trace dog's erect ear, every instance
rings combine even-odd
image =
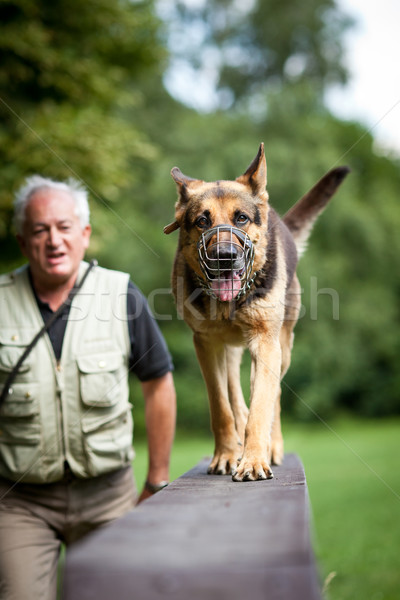
[[[184,175],[178,167],[174,167],[171,171],[171,174],[175,182],[176,182],[179,194],[179,198],[176,207],[176,212],[177,220],[171,223],[164,227],[164,233],[168,235],[178,229],[179,229],[180,225],[178,218],[180,221],[180,213],[184,212],[182,205],[186,205],[188,199],[187,190],[188,185],[192,182],[196,182],[197,180]]]
[[[244,174],[236,179],[239,183],[250,186],[254,195],[259,195],[265,192],[267,181],[267,168],[264,150],[264,144],[261,142],[257,155]]]
[[[171,174],[177,186],[179,196],[178,201],[175,208],[178,213],[185,209],[189,198],[189,190],[192,186],[195,187],[201,184],[202,181],[184,175],[178,167],[174,167],[171,171]],[[176,213],[176,219],[179,223],[180,221]]]
[[[191,182],[198,181],[195,179],[184,175],[178,167],[174,167],[171,171],[171,174],[174,180],[179,187],[181,187],[187,185]]]

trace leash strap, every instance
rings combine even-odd
[[[82,287],[92,268],[98,264],[94,258],[90,263],[78,285],[72,288],[65,302],[58,308],[34,337],[20,357],[7,378],[4,385],[0,398],[0,408],[10,393],[11,387],[21,366],[36,345],[39,340],[48,330],[56,320],[67,305],[71,303],[73,299]]]

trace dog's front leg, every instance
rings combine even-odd
[[[246,426],[245,441],[243,456],[233,476],[233,481],[246,481],[262,479],[267,479],[273,477],[272,471],[269,465],[271,453],[271,433],[276,400],[278,396],[280,383],[281,355],[281,349],[278,338],[277,341],[267,334],[258,336],[250,343],[249,347],[252,358],[251,393],[249,418]]]
[[[208,470],[209,473],[222,475],[232,473],[236,469],[242,448],[239,443],[239,438],[235,426],[235,419],[229,402],[228,393],[226,352],[224,344],[201,334],[194,334],[194,343],[197,355],[206,385],[208,393],[211,419],[211,427],[214,435],[215,443],[214,456]]]
[[[235,425],[242,447],[244,443],[245,429],[247,423],[249,411],[244,399],[240,379],[240,368],[243,351],[243,347],[226,346],[226,351],[227,363],[228,391],[229,399],[235,421]]]

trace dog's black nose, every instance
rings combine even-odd
[[[238,258],[238,251],[237,247],[233,244],[229,243],[217,243],[210,248],[209,255],[211,259],[217,261],[219,270],[228,270],[232,268],[233,264]]]
[[[236,258],[238,254],[238,250],[235,244],[228,243],[217,243],[213,244],[209,250],[209,256],[212,258],[222,260],[226,259],[227,260],[231,260]]]

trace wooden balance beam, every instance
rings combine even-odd
[[[228,476],[207,475],[209,459],[205,459],[191,470],[123,517],[89,535],[67,551],[63,584],[65,600],[217,600],[321,600],[321,590],[310,541],[309,502],[304,470],[298,456],[290,454],[285,456],[282,467],[274,467],[274,479],[266,481],[236,483]]]

